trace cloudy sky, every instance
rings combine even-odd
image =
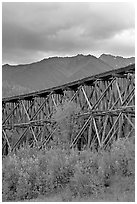
[[[78,2],[66,3],[35,3],[8,3],[4,2],[2,5],[2,62],[3,64],[7,63],[12,64],[29,63],[53,56],[70,56],[80,54],[91,54],[97,56],[103,53],[108,53],[116,55],[121,55],[126,57],[135,56],[135,17],[134,4],[129,2],[103,3],[82,3]]]

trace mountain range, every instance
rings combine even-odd
[[[41,61],[29,64],[17,65],[10,65],[6,64],[2,66],[2,96],[5,97],[36,91],[67,83],[73,81],[86,77],[97,74],[114,69],[127,66],[136,62],[134,57],[124,58],[120,56],[116,56],[105,54],[103,54],[98,58],[92,55],[86,55],[78,54],[77,56],[67,57],[53,57],[41,60]]]

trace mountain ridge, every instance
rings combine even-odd
[[[121,56],[116,56],[109,54],[104,54],[100,55],[99,59],[103,60],[105,62],[114,68],[119,68],[123,66],[123,67],[128,65],[131,64],[135,63],[135,57],[130,57],[126,58]]]
[[[7,64],[2,66],[2,72],[3,90],[2,94],[4,98],[5,97],[16,95],[20,93],[27,93],[44,89],[70,82],[96,74],[97,74],[117,68],[116,65],[120,66],[125,65],[122,67],[126,66],[135,61],[134,57],[130,59],[124,58],[120,58],[115,56],[103,54],[98,58],[92,55],[85,55],[80,54],[70,57],[54,57],[46,58],[37,62],[32,63],[28,64],[14,65],[9,65]],[[11,94],[9,93],[12,89]]]

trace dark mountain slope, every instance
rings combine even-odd
[[[110,66],[101,60],[100,60],[97,58],[93,56],[88,57],[87,55],[87,59],[85,64],[83,64],[82,68],[74,73],[71,77],[68,78],[69,83],[71,81],[72,81],[84,78],[85,77],[86,77],[97,74],[107,71],[111,70],[114,68]]]
[[[90,55],[86,56],[82,55],[76,55],[78,56],[70,57],[55,57],[47,59],[42,60],[42,61],[30,64],[24,65],[19,65],[15,66],[5,65],[2,68],[2,76],[3,82],[6,81],[9,85],[14,86],[24,87],[21,89],[23,90],[24,89],[24,93],[27,93],[29,89],[30,90],[32,91],[44,89],[59,85],[74,80],[95,74],[110,70],[113,68],[108,65],[107,65],[96,57]],[[9,90],[7,96],[4,90],[3,95],[3,97],[8,96],[9,96]],[[24,88],[27,88],[26,91]],[[13,96],[13,91],[12,94]]]
[[[34,91],[40,90],[67,83],[68,82],[77,80],[86,77],[97,74],[114,69],[115,68],[123,67],[135,62],[135,58],[129,58],[117,57],[110,55],[103,54],[98,59],[94,56],[90,55],[85,56],[83,55],[79,55],[71,57],[54,57],[42,60],[38,62],[29,64],[12,66],[10,65],[3,65],[2,68],[3,93],[3,97],[6,97]]]
[[[98,58],[100,59],[104,62],[106,62],[106,63],[114,68],[118,68],[127,66],[131,64],[135,63],[135,57],[126,58],[119,56],[115,56],[107,54],[103,54]]]
[[[15,84],[17,85],[13,84],[9,84],[7,81],[3,81],[2,84],[2,94],[3,96],[7,96],[8,98],[8,96],[19,95],[20,94],[32,92],[32,90],[28,88],[20,86],[21,85]]]

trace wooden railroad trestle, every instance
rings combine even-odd
[[[22,95],[2,99],[2,141],[3,153],[6,146],[8,146],[8,151],[12,151],[19,147],[23,142],[27,140],[27,134],[31,135],[31,145],[36,144],[40,148],[48,144],[48,143],[56,131],[57,125],[56,121],[53,120],[52,116],[60,105],[66,101],[75,103],[81,110],[77,117],[78,118],[82,118],[82,124],[70,144],[70,148],[75,147],[80,139],[84,137],[84,147],[92,148],[95,143],[100,147],[106,148],[111,142],[111,141],[120,137],[125,137],[127,138],[134,134],[135,125],[135,64],[126,67],[85,78],[74,82],[44,90]],[[17,137],[15,142],[11,141],[13,135]],[[46,131],[44,134],[45,128],[46,126]]]

